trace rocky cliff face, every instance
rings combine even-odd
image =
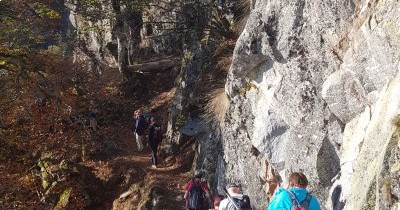
[[[64,4],[69,12],[68,21],[69,22],[66,37],[75,41],[73,45],[72,43],[74,57],[76,61],[82,61],[89,64],[90,68],[96,71],[101,71],[102,67],[106,66],[113,67],[117,67],[117,44],[115,40],[113,40],[113,27],[116,23],[107,17],[112,15],[112,10],[111,5],[97,5],[102,7],[97,9],[96,5],[86,5],[83,3],[87,1],[66,0]],[[87,9],[97,12],[91,14]],[[104,14],[101,16],[97,14]],[[85,14],[84,12],[89,12]]]
[[[310,188],[318,197],[326,209],[394,209],[398,200],[398,187],[391,186],[398,182],[398,168],[394,167],[399,161],[396,157],[399,139],[394,135],[396,127],[391,121],[400,113],[399,61],[400,51],[399,12],[400,4],[396,1],[292,1],[288,2],[264,0],[256,0],[245,28],[236,44],[233,60],[226,85],[226,91],[230,99],[230,108],[226,115],[222,139],[223,143],[226,178],[240,181],[258,206],[265,204],[263,188],[266,160],[284,181],[292,171],[303,171],[309,178]]]
[[[181,62],[176,94],[171,106],[168,123],[168,144],[181,144],[181,132],[196,137],[199,143],[196,167],[206,169],[214,189],[228,181],[240,181],[256,207],[265,207],[267,203],[264,191],[265,178],[277,173],[283,181],[293,171],[303,171],[309,178],[310,188],[326,209],[395,209],[400,197],[400,189],[397,184],[400,175],[398,122],[393,123],[400,111],[400,76],[399,72],[400,42],[399,2],[394,0],[380,1],[375,0],[305,1],[297,0],[286,2],[271,0],[250,0],[251,12],[244,30],[237,41],[224,92],[229,96],[229,106],[222,124],[213,123],[211,127],[205,126],[192,109],[197,100],[199,81],[210,61],[220,37],[204,33],[212,21],[212,14],[217,11],[216,6],[227,6],[233,1],[219,1],[218,5],[208,0],[192,2],[203,3],[205,10],[194,6],[188,1],[163,1],[138,11],[127,1],[112,1],[107,5],[85,5],[81,2],[97,2],[69,0],[66,4],[70,11],[71,31],[75,32],[80,44],[74,49],[77,59],[88,60],[100,71],[100,66],[117,67],[125,74],[130,71],[129,66],[142,59],[154,56],[179,55]],[[100,11],[100,17],[89,11]],[[84,14],[82,8],[88,8]]]

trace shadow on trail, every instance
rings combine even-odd
[[[85,170],[85,175],[83,178],[84,183],[88,185],[87,191],[91,200],[91,206],[87,209],[101,209],[107,210],[112,209],[114,200],[118,199],[121,194],[126,191],[129,190],[132,185],[137,184],[141,185],[143,178],[146,174],[146,172],[143,168],[143,161],[134,161],[129,158],[124,157],[120,158],[117,158],[105,164],[100,161],[100,162],[85,163],[90,166],[81,166],[81,171]]]

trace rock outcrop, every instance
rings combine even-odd
[[[81,2],[74,0],[68,0],[64,3],[69,13],[67,22],[66,37],[67,40],[71,39],[75,42],[70,44],[73,48],[73,52],[74,60],[86,63],[90,69],[100,73],[106,67],[118,67],[117,57],[118,59],[117,47],[118,49],[117,43],[113,36],[113,33],[115,22],[109,18],[113,13],[113,10],[111,4],[104,5],[87,2]]]
[[[83,5],[74,0],[69,0],[66,4],[70,10],[71,31],[75,31],[79,41],[74,53],[77,59],[89,61],[100,72],[102,65],[119,69],[125,76],[140,65],[134,65],[136,61],[156,55],[165,56],[174,55],[180,58],[172,66],[180,66],[176,86],[177,91],[171,105],[168,122],[167,144],[181,144],[182,138],[181,131],[198,139],[199,146],[196,157],[196,167],[207,169],[214,191],[228,181],[240,182],[256,207],[265,207],[267,203],[264,187],[266,177],[277,172],[283,181],[293,171],[303,171],[309,178],[311,191],[318,197],[325,209],[394,209],[399,206],[400,192],[398,182],[400,172],[399,161],[399,123],[392,122],[400,114],[400,76],[399,72],[400,44],[400,2],[393,0],[381,1],[375,0],[353,1],[348,0],[330,1],[295,1],[258,0],[250,1],[251,10],[247,23],[236,44],[225,87],[229,100],[223,122],[206,125],[200,114],[201,107],[192,108],[200,95],[197,91],[199,79],[210,61],[220,37],[209,33],[213,15],[219,9],[233,3],[229,1],[218,1],[218,6],[207,0],[199,1],[204,7],[198,7],[190,2],[176,1],[163,1],[138,11],[124,1],[112,1],[107,5],[100,5],[101,15],[94,19],[90,9],[99,5],[87,5],[86,17],[81,13]]]
[[[399,12],[400,4],[396,1],[298,1],[289,2],[257,0],[252,10],[246,26],[237,43],[225,90],[230,98],[230,108],[227,114],[222,136],[226,178],[240,181],[257,206],[265,205],[263,190],[263,172],[253,173],[248,172],[262,170],[265,159],[278,172],[284,181],[291,171],[303,171],[309,178],[310,188],[318,197],[326,209],[368,209],[393,209],[398,198],[388,185],[399,181],[381,174],[388,174],[388,157],[397,146],[391,147],[389,143],[393,138],[395,127],[392,123],[393,118],[400,113],[399,60]],[[377,185],[385,185],[388,192],[379,191]],[[383,196],[391,199],[377,199]]]

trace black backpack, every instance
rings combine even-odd
[[[153,137],[156,141],[158,144],[162,138],[161,128],[162,127],[158,125],[154,125],[154,131],[153,135],[154,135]]]
[[[142,114],[144,119],[145,125],[145,129],[147,129],[148,128],[150,124],[150,120],[151,116],[150,114],[151,113],[145,112]]]
[[[194,181],[194,179],[192,179],[192,184],[190,189],[189,190],[189,195],[187,201],[187,208],[189,209],[193,209],[197,210],[202,208],[202,206],[204,203],[205,193],[202,188],[201,183],[196,184]]]
[[[251,204],[250,203],[250,199],[247,195],[243,195],[242,199],[231,197],[234,202],[239,209],[240,210],[252,210]],[[228,210],[237,210],[235,206],[231,203],[232,201],[230,201],[228,205]]]

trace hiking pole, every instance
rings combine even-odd
[[[240,210],[242,209],[238,207],[236,203],[233,199],[229,194],[225,188],[223,188],[224,193],[226,194],[228,198],[232,203],[234,206],[236,210]]]

